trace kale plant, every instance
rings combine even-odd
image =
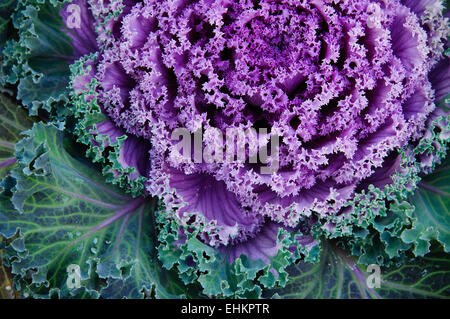
[[[10,296],[13,290],[23,297],[44,298],[408,298],[450,297],[450,174],[448,153],[450,80],[449,13],[441,0],[5,0],[0,6],[1,87],[0,104],[0,250],[3,263],[0,274],[0,296]],[[381,267],[381,279],[375,286],[368,281],[373,266]]]

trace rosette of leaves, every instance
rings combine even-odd
[[[14,277],[14,287],[25,297],[131,298],[144,297],[317,297],[448,297],[450,233],[448,166],[450,67],[448,52],[449,20],[442,0],[343,1],[257,0],[142,1],[128,0],[17,0],[1,6],[2,85],[14,98],[2,97],[2,143],[0,219],[0,235],[4,236],[3,261]],[[214,129],[224,134],[230,129],[269,128],[262,145],[269,149],[271,137],[280,138],[277,163],[271,156],[267,165],[280,167],[271,174],[261,174],[261,165],[231,161],[208,163],[180,162],[173,152],[177,145],[170,135],[179,126],[192,133]],[[367,264],[383,266],[381,288],[367,286]],[[67,266],[80,267],[79,286],[67,285]],[[213,135],[206,135],[203,147],[211,152],[222,146]]]

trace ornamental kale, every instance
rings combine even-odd
[[[361,297],[450,297],[450,196],[448,144],[450,137],[450,37],[449,14],[443,1],[435,0],[9,0],[0,7],[1,90],[0,135],[0,256],[21,297],[131,298],[218,297],[348,298]],[[368,283],[367,265],[383,267],[379,286]],[[77,269],[76,286],[68,278],[68,269]]]

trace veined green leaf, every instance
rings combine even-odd
[[[16,0],[4,0],[0,5],[0,51],[3,47],[5,42],[6,42],[8,34],[8,29],[10,26],[11,20],[11,16],[12,12],[16,5]]]
[[[365,280],[366,276],[354,263],[352,259],[347,256],[340,250],[324,242],[320,262],[314,264],[301,262],[288,268],[289,280],[285,288],[277,289],[265,293],[265,297],[270,297],[274,292],[276,297],[287,298],[297,298],[301,299],[308,298],[318,299],[327,298],[360,298],[377,297],[378,295],[376,291],[367,287]]]
[[[429,241],[435,239],[442,243],[446,252],[450,252],[450,158],[448,155],[445,160],[432,174],[425,176],[419,184],[419,188],[411,199],[411,203],[415,206],[415,210],[410,212],[410,216],[414,221],[411,229],[405,230],[402,234],[402,239],[406,242],[415,244],[415,253],[422,256],[429,251]]]
[[[25,111],[21,109],[16,105],[7,97],[3,94],[0,94],[0,180],[3,179],[16,162],[16,159],[14,155],[14,144],[21,139],[20,133],[32,127],[32,122],[27,115]]]
[[[14,84],[18,81],[18,92],[17,96],[28,109],[31,115],[37,115],[38,109],[42,107],[47,111],[51,111],[51,107],[60,102],[68,102],[67,87],[69,83],[70,72],[69,66],[73,61],[72,53],[73,49],[71,41],[62,29],[64,25],[62,19],[59,14],[62,4],[54,1],[33,1],[19,1],[19,12],[15,15],[14,24],[19,33],[19,39],[8,42],[5,47],[2,58],[2,71],[5,75],[1,82]]]
[[[155,296],[159,298],[180,296],[185,293],[179,280],[169,272],[162,268],[157,258],[156,237],[153,218],[153,201],[142,197],[133,199],[115,187],[105,183],[100,171],[68,148],[73,147],[56,128],[37,123],[28,133],[29,137],[18,143],[16,148],[21,170],[16,170],[11,174],[16,181],[15,190],[10,203],[4,200],[0,201],[0,234],[11,238],[19,229],[21,237],[11,243],[18,253],[16,259],[12,261],[12,272],[20,277],[25,283],[23,295],[32,294],[37,297],[47,297],[55,294],[61,297],[78,297],[135,298],[144,297],[144,291],[152,291]],[[73,283],[78,282],[67,272],[70,265],[72,269],[80,267],[79,286]],[[68,282],[69,277],[76,281]]]
[[[319,263],[311,264],[302,262],[289,268],[290,279],[285,288],[265,292],[265,297],[290,298],[312,298],[316,299],[329,298],[337,299],[384,298],[448,298],[450,294],[450,261],[445,253],[437,252],[426,257],[413,258],[396,267],[386,268],[380,267],[379,287],[377,287],[375,277],[376,272],[367,265],[357,265],[353,258],[349,257],[344,251],[328,243],[324,243],[323,254]]]
[[[445,252],[433,252],[424,257],[414,258],[397,267],[393,267],[382,271],[382,279],[380,287],[377,291],[383,298],[450,298],[450,260]]]

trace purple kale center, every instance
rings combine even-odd
[[[146,1],[139,3],[128,1],[122,14],[107,26],[113,32],[103,34],[104,48],[97,62],[95,75],[99,82],[99,100],[104,111],[116,125],[129,134],[148,141],[151,147],[147,189],[150,193],[161,197],[179,219],[192,222],[192,214],[203,217],[209,226],[206,237],[210,244],[224,244],[254,236],[267,222],[295,228],[304,217],[338,215],[344,211],[344,205],[358,191],[365,189],[371,184],[381,187],[393,181],[388,177],[401,165],[399,149],[423,136],[427,119],[435,107],[435,94],[429,74],[441,57],[443,46],[439,44],[444,35],[420,19],[425,9],[399,1],[368,1],[338,2],[330,0],[304,1],[295,0],[221,1],[204,0],[200,1]],[[280,136],[280,167],[271,175],[260,174],[257,164],[229,162],[211,164],[175,162],[170,156],[175,143],[170,138],[173,129],[187,128],[193,134],[199,129],[218,128],[224,135],[227,129],[267,128],[270,135]],[[427,14],[439,20],[439,14],[431,9]]]

